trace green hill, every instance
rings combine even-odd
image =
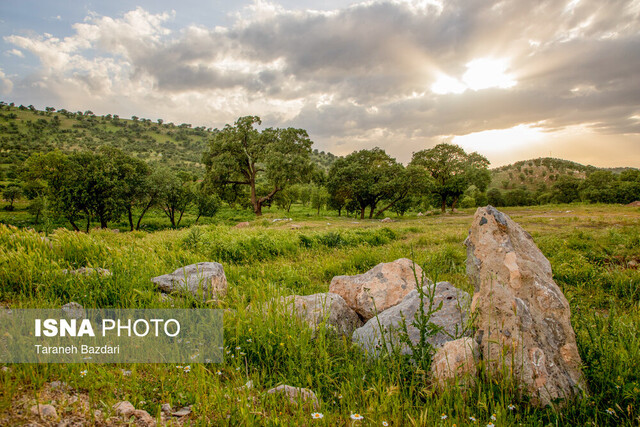
[[[591,173],[601,169],[590,165],[586,166],[579,163],[561,159],[547,157],[521,161],[508,165],[492,169],[492,180],[489,188],[497,188],[504,191],[526,187],[525,188],[530,191],[538,191],[543,187],[550,188],[562,175],[572,176],[577,178],[584,179]],[[618,173],[627,168],[619,168]]]

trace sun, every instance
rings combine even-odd
[[[436,80],[430,88],[433,93],[440,94],[461,94],[468,90],[477,91],[492,88],[508,89],[518,84],[513,75],[506,73],[509,68],[507,59],[478,58],[471,61],[466,64],[467,69],[460,80],[456,78],[440,72]]]

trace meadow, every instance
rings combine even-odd
[[[296,206],[288,213],[273,208],[256,220],[252,213],[226,210],[196,226],[189,215],[179,230],[117,232],[93,229],[89,234],[72,232],[55,224],[33,230],[0,224],[0,306],[15,308],[59,307],[72,300],[88,308],[138,308],[203,307],[224,309],[225,363],[191,365],[189,370],[166,364],[93,364],[7,365],[0,370],[0,425],[20,425],[38,421],[28,410],[34,403],[54,403],[62,420],[80,424],[117,425],[112,405],[125,399],[157,418],[164,402],[175,408],[191,406],[191,415],[173,420],[173,425],[386,425],[460,426],[465,425],[639,425],[640,417],[640,209],[610,205],[579,205],[573,204],[503,209],[529,232],[552,265],[556,281],[568,299],[590,394],[564,407],[535,409],[510,378],[493,378],[484,374],[469,390],[452,387],[440,393],[430,382],[426,372],[406,358],[390,356],[368,359],[351,341],[322,328],[314,333],[306,325],[283,314],[275,304],[265,308],[264,303],[283,295],[327,292],[332,276],[362,273],[379,263],[406,257],[414,259],[433,280],[448,280],[457,287],[473,293],[465,272],[466,250],[462,243],[466,237],[474,209],[463,210],[457,214],[395,217],[392,223],[335,216]],[[229,294],[219,303],[184,296],[164,301],[149,279],[202,260],[222,262],[229,284]],[[280,383],[313,389],[321,403],[322,419],[312,419],[313,407],[289,404],[285,399],[265,392]],[[109,277],[64,275],[61,270],[85,266],[108,268],[113,274]],[[162,217],[150,217],[148,230],[161,229]],[[233,228],[235,222],[251,220],[248,228]],[[19,209],[11,214],[19,225],[22,213]],[[365,417],[357,422],[350,417],[355,412]],[[51,385],[57,381],[67,383],[68,388]],[[274,221],[286,217],[293,221]],[[253,387],[243,387],[250,380]]]

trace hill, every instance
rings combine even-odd
[[[181,124],[167,123],[160,119],[155,122],[134,116],[130,119],[124,119],[112,114],[97,116],[92,111],[76,112],[48,107],[43,112],[32,106],[17,106],[0,102],[0,179],[14,179],[21,164],[34,152],[48,152],[56,149],[66,152],[81,150],[94,150],[103,145],[114,146],[130,154],[151,164],[166,166],[198,175],[204,173],[204,166],[201,161],[208,142],[215,130],[204,126],[194,127],[186,122]],[[314,150],[312,154],[313,161],[326,171],[337,157],[332,154]]]
[[[550,188],[562,175],[572,176],[577,178],[584,179],[593,172],[602,169],[589,165],[586,166],[576,162],[560,159],[547,157],[521,161],[508,165],[492,169],[492,181],[488,188],[497,188],[501,190],[510,190],[524,187],[528,190],[534,192],[539,190],[543,187]],[[619,173],[627,168],[616,168],[615,172]]]

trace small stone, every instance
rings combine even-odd
[[[305,388],[295,387],[287,385],[281,385],[267,391],[268,394],[285,394],[290,402],[296,406],[300,401],[304,404],[310,403],[315,410],[319,409],[319,402],[314,392],[310,390]]]
[[[179,410],[170,414],[173,416],[178,417],[183,417],[189,415],[191,412],[191,407],[184,407]]]
[[[293,224],[289,227],[292,229],[301,229],[301,226],[297,224]]]
[[[58,417],[57,412],[54,406],[49,404],[40,404],[32,406],[30,410],[33,415],[38,415],[43,418],[54,418],[54,419]]]
[[[172,410],[173,411],[170,404],[168,403],[163,403],[161,407],[161,411],[165,414],[171,414]]]
[[[245,228],[250,226],[250,223],[245,221],[246,222],[241,222],[237,224],[236,224],[235,228]]]
[[[383,223],[390,223],[394,222],[391,218],[387,217],[383,219],[380,221]]]
[[[86,313],[84,308],[81,304],[72,301],[62,306],[62,309],[66,316],[66,317],[74,319],[82,319],[86,317]]]
[[[134,410],[132,414],[143,426],[148,427],[152,427],[156,425],[155,419],[146,411],[142,410]]]
[[[132,375],[132,371],[128,370],[121,369],[121,372],[123,376],[130,376]]]
[[[116,415],[120,416],[124,416],[126,418],[130,417],[133,413],[135,411],[135,407],[128,401],[122,401],[113,405],[113,409],[115,410]]]

